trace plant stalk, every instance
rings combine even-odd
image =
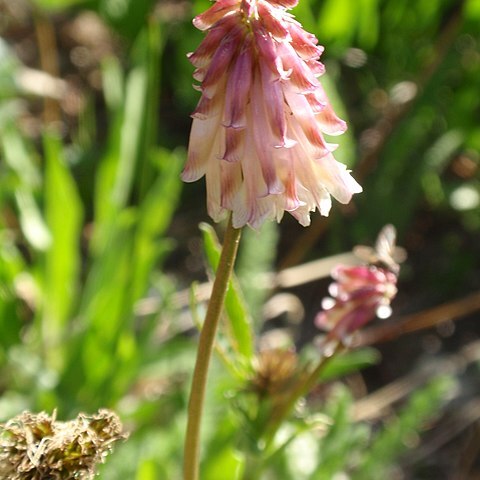
[[[199,476],[200,441],[200,429],[206,390],[208,371],[217,329],[234,263],[237,252],[241,234],[241,229],[235,229],[232,224],[232,219],[230,215],[222,250],[204,323],[200,334],[196,360],[192,381],[188,410],[188,415],[184,454],[184,480],[198,480]]]
[[[250,454],[246,456],[245,466],[243,471],[242,480],[256,480],[260,478],[263,466],[262,463],[262,458]]]

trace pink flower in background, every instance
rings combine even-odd
[[[361,191],[360,185],[353,179],[344,165],[336,161],[332,153],[337,145],[327,143],[323,135],[339,135],[345,131],[347,125],[336,116],[317,77],[324,73],[324,67],[318,60],[323,50],[317,43],[315,36],[306,32],[287,10],[296,5],[299,0],[217,0],[210,9],[194,19],[194,26],[208,33],[196,51],[188,56],[195,68],[194,78],[200,82],[201,99],[194,113],[187,162],[181,178],[189,183],[206,176],[208,213],[216,221],[222,220],[228,210],[233,212],[233,227],[238,228],[247,224],[256,229],[267,219],[280,219],[287,210],[304,226],[310,224],[310,213],[318,208],[322,215],[328,215],[331,205],[331,195],[342,203],[348,203],[353,194]]]
[[[376,317],[383,318],[389,317],[391,313],[390,303],[397,293],[397,275],[386,269],[374,266],[337,266],[332,273],[332,278],[336,281],[330,285],[329,291],[332,297],[328,297],[323,300],[322,306],[324,310],[317,315],[315,322],[319,328],[330,331],[329,338],[343,339],[365,325]]]
[[[391,315],[390,303],[397,293],[396,285],[401,263],[406,259],[406,251],[401,247],[396,246],[396,230],[393,225],[389,224],[384,226],[378,235],[374,248],[363,246],[356,246],[353,251],[356,256],[368,264],[359,266],[338,266],[333,269],[331,275],[335,282],[330,285],[329,290],[331,297],[324,298],[322,304],[323,311],[317,315],[315,322],[318,327],[329,332],[327,339],[345,340],[354,332],[377,317],[384,319]]]

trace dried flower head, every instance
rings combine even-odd
[[[55,415],[51,416],[43,412],[38,414],[24,412],[4,424],[0,424],[0,479],[17,480],[59,480],[78,479],[87,480],[93,478],[96,465],[105,461],[106,455],[111,452],[114,442],[127,437],[122,432],[122,426],[116,414],[105,409],[92,416],[81,414],[74,421],[60,422],[55,420]]]
[[[323,311],[317,315],[315,322],[319,328],[330,331],[329,338],[343,341],[354,332],[375,318],[388,318],[391,314],[390,304],[397,292],[397,277],[400,267],[398,262],[404,259],[406,253],[400,248],[395,246],[396,231],[392,225],[387,225],[382,230],[377,239],[375,250],[368,247],[357,247],[353,250],[360,256],[368,261],[368,265],[352,266],[336,266],[330,275],[336,281],[330,285],[329,292],[331,296],[324,299],[322,303]]]
[[[298,361],[297,355],[292,350],[273,349],[260,352],[256,358],[255,366],[255,374],[251,381],[251,388],[260,396],[277,397],[286,393],[297,375]]]
[[[255,228],[268,219],[281,219],[285,211],[290,212],[304,227],[310,223],[310,213],[318,208],[322,215],[328,215],[331,205],[330,194],[343,203],[348,203],[354,193],[360,192],[361,188],[351,176],[344,165],[336,161],[332,153],[337,146],[326,142],[323,134],[338,135],[345,131],[347,125],[336,116],[318,79],[324,72],[324,66],[318,60],[323,50],[314,35],[306,32],[287,10],[296,5],[299,0],[217,0],[211,8],[194,19],[194,26],[208,33],[196,51],[188,56],[195,68],[194,78],[200,82],[201,99],[194,113],[187,164],[182,175],[184,181],[193,182],[205,175],[207,188],[207,205],[210,216],[217,222],[232,210],[234,227],[238,228],[247,224]]]

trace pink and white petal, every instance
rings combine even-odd
[[[277,47],[277,51],[282,60],[284,70],[291,71],[290,80],[300,93],[310,92],[315,90],[320,85],[316,77],[299,57],[291,45],[285,42],[280,42]]]
[[[305,63],[308,68],[312,73],[315,77],[319,77],[323,75],[326,72],[324,64],[316,60],[306,60]]]
[[[310,93],[305,94],[305,97],[312,110],[313,114],[315,115],[321,112],[325,109],[327,105],[325,102],[321,102],[317,97],[314,92]]]
[[[274,197],[252,198],[248,191],[248,185],[244,182],[239,189],[237,194],[233,201],[232,216],[232,223],[235,228],[240,228],[246,225],[248,225],[254,229],[258,228],[268,219],[273,219],[276,212],[271,200]]]
[[[275,217],[275,213],[274,206],[272,200],[270,196],[266,197],[258,198],[255,203],[255,208],[250,214],[248,225],[255,230],[258,230],[265,221],[271,220]]]
[[[223,108],[224,104],[224,97],[221,95],[217,95],[212,98],[209,98],[204,95],[202,95],[196,109],[192,112],[191,117],[198,119],[207,119],[207,118],[219,116]],[[220,86],[219,91],[223,90]]]
[[[293,115],[288,118],[289,129],[293,132],[289,135],[302,144],[301,146],[305,151],[309,158],[320,158],[330,153],[329,146],[325,141],[317,124],[315,117],[309,104],[304,95],[293,92],[287,84],[284,89],[284,95]]]
[[[274,7],[265,0],[258,0],[257,6],[258,12],[258,16],[266,31],[275,38],[281,40],[290,39],[289,31],[284,21],[284,17],[283,12],[279,12],[277,8]]]
[[[277,52],[277,44],[265,29],[260,25],[258,21],[252,21],[254,36],[255,40],[255,44],[259,52],[259,61],[260,65],[266,65],[276,77],[283,79],[288,79],[290,72],[285,71],[280,57]]]
[[[234,26],[238,24],[239,20],[238,16],[230,15],[223,18],[213,27],[209,30],[205,38],[194,52],[187,54],[187,57],[192,64],[196,67],[205,67],[211,60],[215,52],[223,39]]]
[[[273,149],[277,143],[269,124],[265,107],[266,103],[264,95],[264,90],[261,81],[260,75],[257,69],[252,88],[252,94],[250,106],[250,112],[249,125],[251,125],[253,144],[254,142],[255,155],[259,162],[262,176],[267,187],[267,194],[283,193],[284,187],[279,178],[273,155]]]
[[[308,203],[312,208],[310,209],[314,210],[317,208],[322,216],[328,216],[332,205],[331,196],[316,175],[305,175],[304,171],[299,177],[299,179],[306,190],[307,190],[309,199]]]
[[[317,167],[318,177],[322,182],[325,187],[333,197],[341,203],[345,204],[349,202],[353,194],[362,192],[362,188],[350,174],[345,165],[336,161],[332,155],[327,155],[316,162]]]
[[[331,197],[327,190],[321,186],[315,193],[316,201],[319,211],[322,216],[328,216],[330,212],[332,206],[332,202]]]
[[[246,107],[249,102],[252,78],[252,67],[253,63],[252,54],[253,54],[251,42],[247,39],[242,47],[242,50],[236,59],[229,73],[225,94],[229,101],[225,103],[225,108],[223,122],[224,127],[243,128],[246,126]]]
[[[334,112],[330,105],[327,105],[325,109],[320,112],[316,117],[316,121],[319,127],[325,134],[333,136],[337,136],[343,134],[347,130],[347,126],[346,122],[338,117]]]
[[[293,211],[288,212],[302,225],[302,226],[307,227],[311,224],[310,212],[308,208],[306,206],[304,207],[300,207]]]
[[[304,29],[297,25],[292,24],[289,29],[290,34],[292,39],[292,45],[295,50],[300,57],[305,60],[314,59],[318,59],[322,54],[324,50],[324,46],[319,46],[317,38],[312,34],[307,33]]]
[[[260,71],[264,101],[268,107],[267,112],[269,124],[273,134],[277,138],[274,143],[276,147],[285,147],[293,145],[292,141],[286,137],[287,127],[285,116],[285,102],[281,85],[278,79],[273,74],[266,64],[262,62],[260,65]]]
[[[316,117],[317,123],[323,132],[329,135],[335,136],[344,133],[347,129],[347,124],[337,116],[333,110],[326,94],[322,86],[320,86],[314,93],[315,96],[318,102],[325,105],[321,112]]]
[[[202,31],[208,29],[213,25],[231,12],[238,11],[238,0],[219,0],[207,10],[203,13],[197,16],[193,19],[193,23],[195,27]]]
[[[309,142],[323,151],[328,152],[321,132],[315,120],[315,117],[309,104],[304,95],[298,93],[291,89],[289,85],[285,85],[284,92],[285,98],[290,108],[295,120],[289,119],[289,123],[293,124],[296,121],[302,130]]]
[[[239,163],[233,164],[226,162],[221,162],[221,206],[230,211],[234,210],[235,206],[235,199],[237,198],[243,182],[242,175],[241,166]]]
[[[207,211],[211,218],[216,222],[221,221],[226,215],[226,211],[221,204],[221,176],[220,161],[210,161],[207,166],[206,175],[207,205]]]
[[[238,190],[236,195],[233,199],[233,204],[231,209],[232,213],[232,224],[234,228],[242,228],[247,224],[249,216],[249,212],[247,202],[246,188],[243,182]]]
[[[309,143],[300,127],[296,124],[291,124],[292,134],[297,139],[298,143],[292,150],[296,163],[297,178],[312,196],[313,203],[319,210],[322,215],[327,216],[331,208],[331,198],[324,184],[323,178],[318,169],[318,164],[321,160],[316,160],[316,150],[314,146]],[[331,155],[328,151],[327,156]]]
[[[207,69],[205,68],[197,68],[193,73],[193,78],[199,82],[203,82]],[[198,89],[197,87],[196,89],[201,91],[201,85]]]
[[[225,152],[221,158],[226,161],[231,163],[240,162],[244,156],[245,138],[245,131],[241,129],[225,128]]]
[[[247,200],[252,206],[256,198],[266,197],[269,194],[268,187],[264,179],[263,166],[257,154],[255,143],[251,129],[246,130],[245,145],[245,152],[244,157],[242,160],[242,170],[244,181],[246,188]]]
[[[278,201],[277,199],[275,202],[275,210],[276,212],[274,217],[272,218],[277,219],[276,220],[279,224],[283,218],[285,211],[285,210],[277,205]]]
[[[216,51],[211,61],[202,83],[202,93],[210,98],[217,92],[217,88],[220,80],[224,77],[228,70],[232,61],[235,56],[243,36],[243,28],[239,27],[234,29],[225,37]]]
[[[300,207],[306,205],[306,203],[301,201],[298,197],[297,192],[297,181],[295,169],[295,161],[293,157],[292,150],[288,151],[288,159],[285,165],[286,170],[284,173],[284,177],[283,181],[285,185],[285,191],[283,195],[284,201],[284,210],[291,212],[296,210]]]
[[[194,118],[190,134],[188,155],[186,164],[181,176],[182,180],[186,182],[192,182],[197,180],[203,176],[206,172],[207,166],[214,153],[214,149],[218,142],[217,136],[220,132],[218,118],[211,118],[203,120]]]
[[[275,6],[279,6],[284,8],[286,9],[290,9],[294,7],[298,4],[299,0],[266,0],[270,3]]]

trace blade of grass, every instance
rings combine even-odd
[[[52,237],[52,241],[44,256],[41,275],[43,279],[43,298],[41,327],[46,344],[59,341],[66,326],[73,306],[78,300],[75,296],[79,279],[80,263],[80,256],[79,251],[83,209],[74,180],[63,159],[63,148],[59,138],[50,134],[44,134],[45,172],[44,194],[45,202],[45,214],[46,222]]]
[[[51,235],[47,227],[31,190],[24,188],[18,188],[15,193],[15,197],[19,212],[19,220],[22,231],[28,241],[36,250],[43,251],[49,248],[52,240]]]
[[[136,264],[133,277],[135,297],[139,299],[144,294],[148,280],[152,270],[158,263],[162,254],[166,254],[164,234],[170,223],[177,205],[182,185],[179,174],[184,163],[184,153],[179,150],[172,152],[165,149],[156,149],[150,153],[149,158],[152,164],[156,166],[159,170],[157,178],[148,191],[139,209],[138,227],[136,232],[135,251]]]

